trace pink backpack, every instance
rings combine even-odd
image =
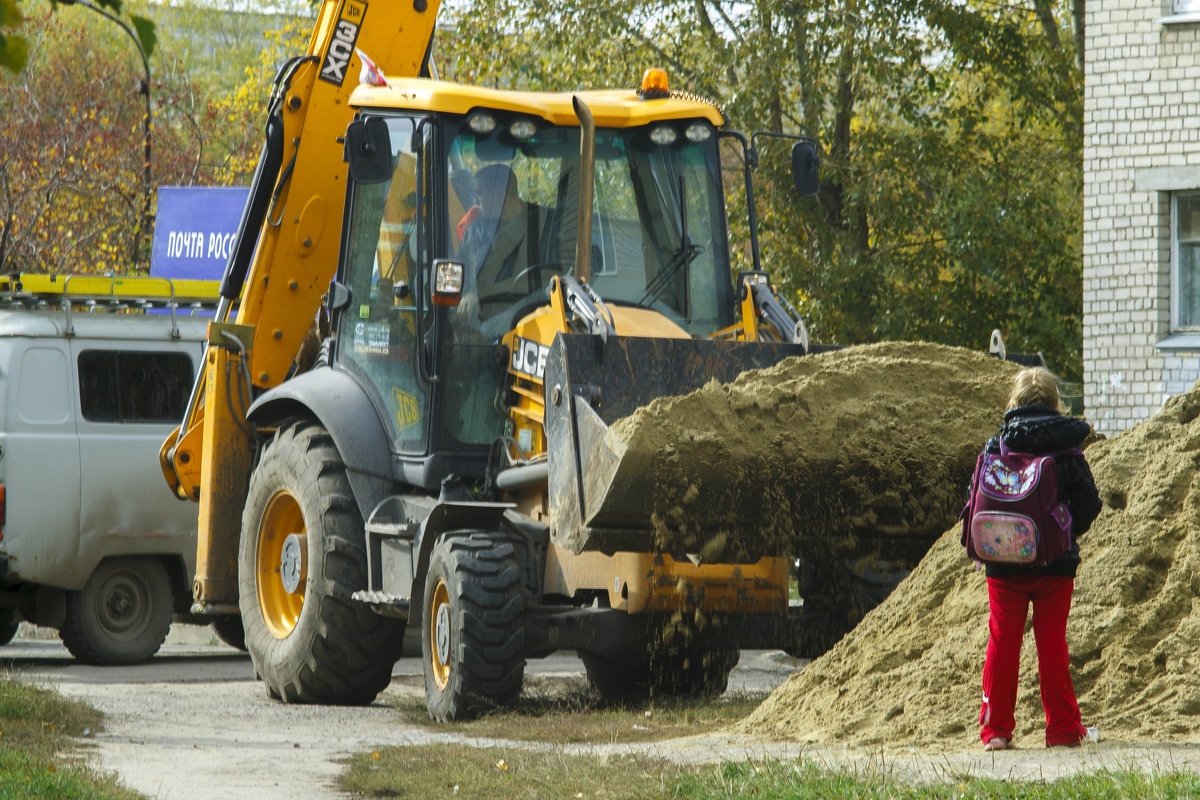
[[[960,516],[963,523],[961,539],[969,558],[982,562],[1038,567],[1048,564],[1070,549],[1072,520],[1067,504],[1060,501],[1055,456],[1083,454],[1078,448],[1042,455],[1035,455],[1010,451],[1000,439],[1001,454],[982,453],[978,456],[969,499]]]

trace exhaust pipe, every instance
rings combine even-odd
[[[576,243],[575,276],[581,281],[586,282],[590,280],[590,273],[593,193],[594,188],[595,144],[595,130],[594,117],[585,103],[577,96],[572,96],[572,103],[581,128],[579,192],[578,224]]]

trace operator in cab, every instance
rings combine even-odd
[[[477,328],[488,338],[497,338],[514,322],[502,316],[491,325],[487,322],[523,298],[543,288],[540,281],[546,277],[533,268],[541,265],[540,251],[545,247],[543,239],[547,214],[538,205],[525,202],[519,195],[517,178],[508,164],[497,163],[482,167],[473,175],[474,205],[459,223],[460,245],[456,256],[464,265],[463,297],[458,312],[463,321]]]

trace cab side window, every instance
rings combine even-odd
[[[190,357],[181,353],[104,350],[86,350],[78,355],[78,365],[81,413],[90,422],[147,423],[177,422],[182,418],[194,378],[193,366]]]

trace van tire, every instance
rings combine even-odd
[[[286,702],[367,705],[390,683],[392,667],[400,655],[405,622],[373,613],[367,605],[351,599],[353,592],[366,588],[367,561],[363,523],[348,480],[345,465],[326,429],[312,421],[294,421],[279,427],[252,473],[243,518],[238,567],[239,600],[246,647],[269,696]],[[303,534],[301,574],[290,593],[280,567],[290,533]]]
[[[81,663],[96,665],[125,665],[145,662],[158,651],[169,631],[173,610],[173,594],[168,573],[161,561],[153,558],[126,557],[107,559],[99,564],[81,590],[66,592],[66,616],[59,634],[68,651]]]

